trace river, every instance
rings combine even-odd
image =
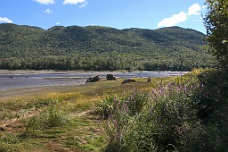
[[[95,75],[99,74],[101,78],[105,78],[108,73],[110,74],[114,74],[116,76],[120,78],[129,78],[156,77],[163,77],[180,75],[184,72],[174,71],[145,71],[123,72],[80,72],[76,71],[76,72],[72,71],[68,72],[52,72],[54,71],[49,72],[45,71],[46,72],[39,71],[41,72],[29,72],[11,71],[9,72],[4,72],[0,73],[0,91],[12,89],[23,88],[37,87],[46,86],[50,86],[71,85],[78,85],[83,84],[85,83],[87,78],[93,75]]]

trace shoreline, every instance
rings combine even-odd
[[[149,72],[158,72],[156,73],[165,72],[174,73],[178,73],[182,72],[184,74],[188,73],[190,71],[171,71],[167,70],[161,71],[130,71],[125,70],[109,71],[91,71],[75,70],[65,70],[67,71],[61,70],[62,71],[58,70],[4,70],[0,69],[0,75],[5,75],[16,74],[20,75],[29,74],[60,74],[64,73],[62,74],[82,74],[84,73],[93,75],[96,74],[111,74],[128,73],[132,73]]]
[[[186,71],[180,72],[182,71],[131,71],[133,72],[125,71],[65,71],[43,70],[0,70],[0,85],[2,89],[0,87],[0,100],[11,96],[15,97],[19,96],[22,97],[30,95],[45,93],[54,92],[64,92],[64,90],[74,89],[85,85],[86,79],[90,76],[94,75],[99,74],[101,78],[101,81],[105,81],[106,74],[112,74],[116,75],[119,79],[138,78],[144,78],[163,77],[176,76],[187,73]]]
[[[72,70],[65,70],[67,71],[61,70],[62,71],[58,70],[1,70],[0,68],[0,74],[33,74],[48,73],[60,73],[58,74],[63,73],[86,73],[90,74],[91,72],[91,74],[100,73],[104,74],[107,73],[127,73],[130,71],[86,71],[74,70],[76,71]],[[132,72],[136,72],[138,71],[134,71]]]

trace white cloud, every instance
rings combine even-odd
[[[163,27],[161,26],[167,27],[174,26],[181,22],[183,22],[187,20],[187,15],[186,13],[182,11],[183,12],[178,13],[180,14],[175,14],[171,17],[163,19],[162,21],[158,23],[158,27]]]
[[[34,0],[37,2],[41,4],[46,4],[44,5],[53,4],[56,2],[53,0]]]
[[[12,23],[14,22],[6,17],[0,17],[0,23]]]
[[[193,5],[189,7],[188,14],[189,15],[200,15],[201,8],[199,4],[193,4]]]
[[[85,7],[85,6],[89,3],[85,1],[82,5],[78,6],[81,8]]]
[[[60,22],[58,22],[54,25],[60,25]]]
[[[44,13],[49,14],[53,13],[53,11],[49,9],[46,9]]]
[[[63,4],[74,4],[75,5],[79,3],[86,3],[86,0],[64,0]]]
[[[182,22],[183,22],[187,21],[190,17],[194,15],[198,15],[198,16],[200,15],[200,11],[206,7],[204,6],[202,7],[198,4],[194,4],[190,6],[188,10],[188,13],[185,13],[185,11],[182,11],[178,14],[171,15],[173,16],[171,17],[163,19],[161,22],[159,22],[157,26],[160,27],[167,27],[174,26]],[[194,21],[196,21],[195,19]]]

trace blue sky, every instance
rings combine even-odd
[[[0,23],[13,23],[21,25],[37,26],[46,29],[56,25],[67,26],[75,25],[84,26],[94,25],[111,27],[119,29],[132,28],[155,29],[164,27],[177,26],[194,29],[206,33],[203,24],[201,14],[205,14],[204,0],[0,0]]]

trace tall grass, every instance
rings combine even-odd
[[[27,122],[25,126],[26,130],[25,131],[21,136],[21,137],[25,137],[36,136],[37,130],[38,132],[43,129],[48,129],[54,127],[61,127],[65,125],[68,125],[70,122],[69,118],[67,118],[66,114],[58,109],[58,107],[54,106],[52,106],[47,109],[41,112],[43,113],[39,115],[31,117]]]
[[[197,114],[197,110],[195,106],[195,102],[198,98],[197,94],[202,92],[203,85],[196,80],[193,76],[188,76],[184,77],[176,78],[174,82],[164,85],[162,82],[157,89],[150,92],[145,92],[137,91],[133,93],[121,95],[123,96],[112,95],[106,98],[103,102],[103,115],[105,115],[107,119],[106,128],[106,132],[111,140],[105,150],[106,151],[122,151],[126,152],[131,151],[180,151],[211,150],[211,147],[208,148],[202,145],[206,143],[208,131],[202,123]]]

